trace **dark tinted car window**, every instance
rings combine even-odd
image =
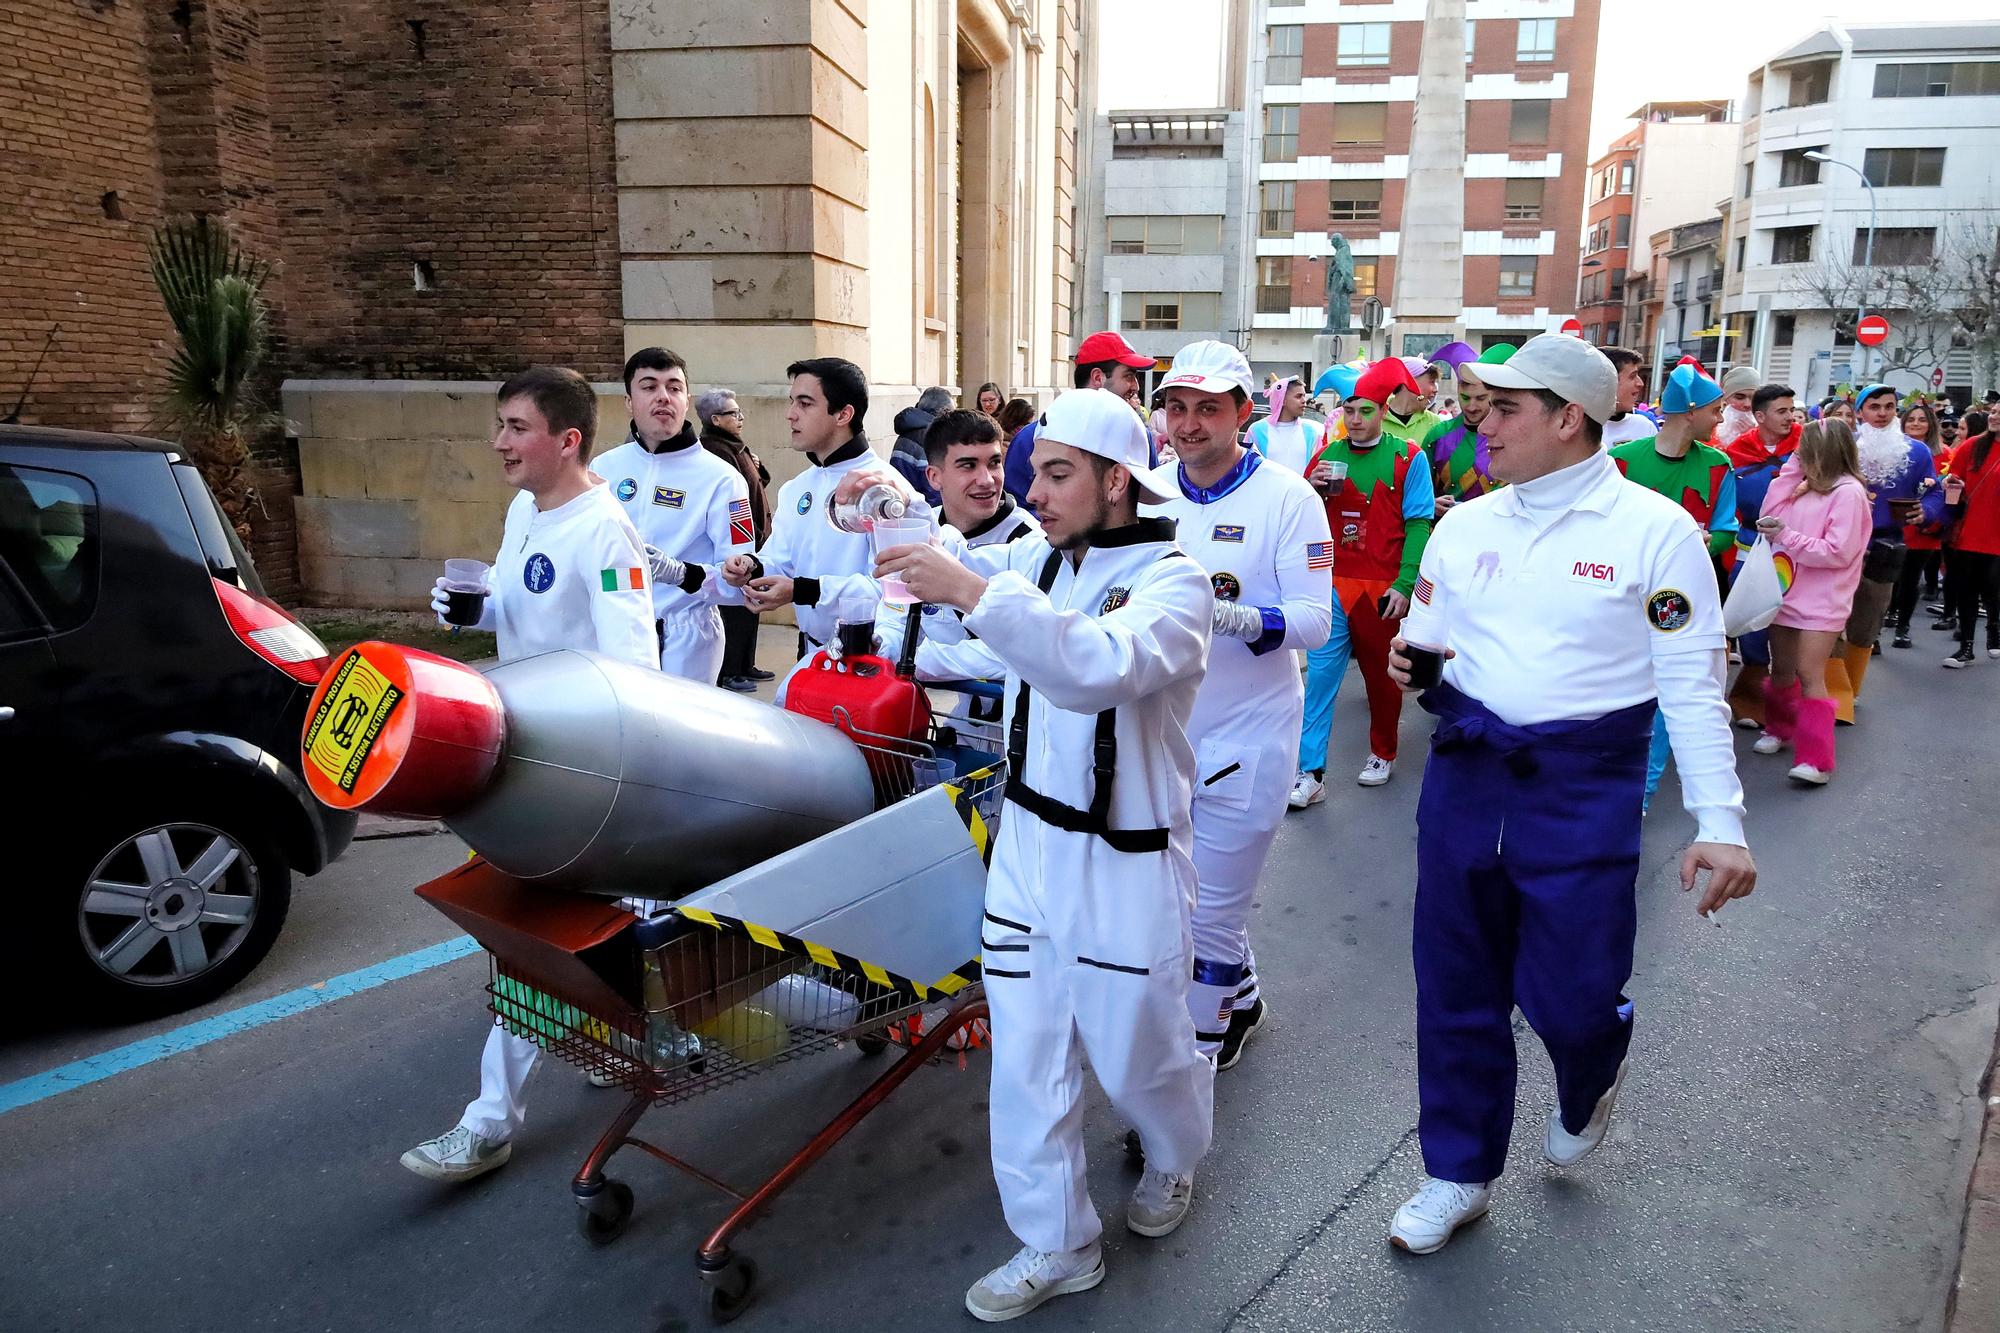
[[[171,469],[182,494],[212,575],[235,583],[246,590],[261,596],[263,589],[250,558],[233,527],[229,525],[197,469],[189,464],[175,464]]]
[[[96,602],[99,579],[99,514],[95,490],[85,478],[66,473],[20,466],[0,465],[0,554],[15,585],[26,595],[55,633],[75,628],[88,620]]]

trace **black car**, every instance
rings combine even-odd
[[[287,915],[293,873],[316,874],[347,847],[356,819],[318,804],[301,778],[300,739],[309,697],[326,666],[326,649],[307,629],[265,596],[249,558],[184,450],[156,440],[0,425],[0,773],[6,774],[4,873],[17,923],[12,934],[37,973],[53,962],[67,978],[55,998],[119,1016],[170,1011],[209,1000],[246,976],[268,952]]]

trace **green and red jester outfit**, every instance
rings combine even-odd
[[[1612,447],[1609,454],[1626,478],[1680,504],[1707,533],[1707,548],[1712,558],[1721,558],[1734,551],[1739,523],[1734,472],[1728,456],[1707,444],[1693,443],[1685,456],[1677,459],[1661,456],[1656,447],[1656,437],[1651,436]]]

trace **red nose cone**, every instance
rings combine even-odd
[[[498,693],[481,673],[450,659],[399,645],[369,640],[338,655],[314,692],[302,743],[305,775],[313,793],[332,807],[411,817],[441,818],[465,807],[481,794],[494,776],[505,734],[505,715]]]

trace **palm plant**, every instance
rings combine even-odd
[[[252,435],[276,418],[261,403],[255,378],[268,346],[268,315],[261,291],[269,266],[248,256],[222,227],[203,216],[161,225],[148,244],[154,281],[181,343],[168,368],[161,412],[164,427],[188,450],[232,524],[246,540],[250,534],[247,507],[251,491],[244,471]]]

